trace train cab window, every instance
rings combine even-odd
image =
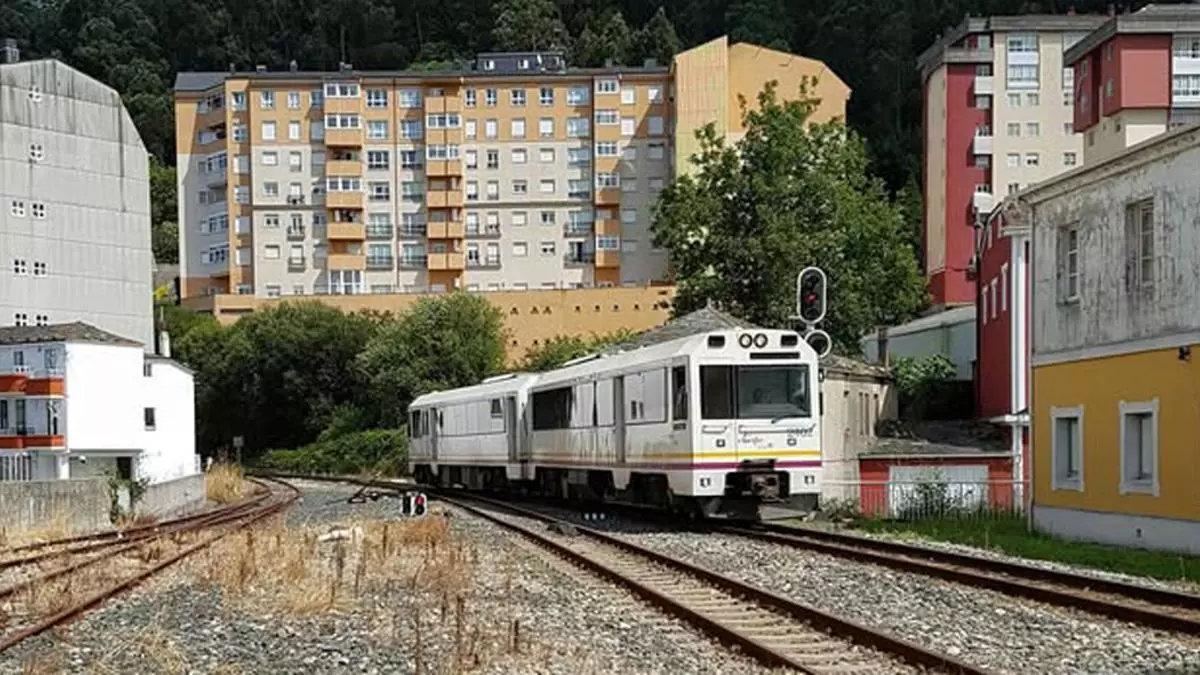
[[[498,419],[502,417],[503,414],[502,409],[501,399],[495,398],[497,399],[491,399],[490,404],[490,417],[494,419]]]
[[[672,419],[678,421],[687,420],[688,414],[687,370],[685,366],[676,366],[671,369],[672,391]]]
[[[733,408],[734,392],[733,375],[735,369],[731,366],[701,366],[700,370],[701,402],[701,410],[702,418],[715,420],[730,419],[734,417]]]
[[[738,419],[772,419],[788,417],[810,417],[809,371],[807,366],[739,366],[736,389]]]
[[[412,438],[420,437],[420,419],[421,411],[415,410],[410,412],[409,427],[409,436]]]

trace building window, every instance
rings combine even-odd
[[[327,98],[357,98],[360,94],[359,85],[354,83],[345,83],[329,82],[324,85],[324,96]]]
[[[512,180],[512,193],[515,195],[525,195],[528,191],[527,181],[523,179]],[[489,181],[488,186],[488,199],[493,200],[498,200],[499,196],[498,191],[498,183],[494,181]],[[495,185],[495,190],[492,189]]]
[[[1064,152],[1063,155],[1063,165],[1067,167],[1072,167],[1077,165],[1077,156],[1075,152]]]
[[[1025,94],[1026,104],[1031,107],[1037,107],[1040,103],[1040,95],[1035,92],[1030,92]]]
[[[485,120],[485,138],[494,139],[498,137],[498,121],[495,119]]]
[[[497,90],[493,88],[485,89],[485,106],[489,107],[493,107],[497,105],[498,95]]]
[[[399,130],[401,138],[408,139],[418,139],[422,137],[422,124],[420,120],[407,120],[400,120]]]
[[[300,92],[296,91],[292,91],[287,93],[287,107],[294,110],[301,108],[301,101]]]
[[[1035,167],[1039,166],[1040,160],[1040,155],[1037,153],[1025,153],[1025,167]]]
[[[588,103],[589,99],[589,89],[585,86],[573,86],[568,89],[567,96],[567,103],[570,105],[584,105]]]
[[[527,151],[523,148],[519,148],[511,150],[511,161],[515,164],[523,164],[527,163]]]
[[[526,103],[526,89],[518,88],[510,90],[510,102],[513,107],[524,107]]]
[[[546,163],[553,163],[555,160],[555,150],[552,148],[539,148],[539,162]]]
[[[1122,494],[1133,492],[1158,494],[1157,470],[1158,438],[1157,432],[1158,399],[1145,402],[1120,402],[1121,426],[1121,475],[1120,490]]]
[[[510,133],[512,138],[520,139],[525,137],[526,130],[525,119],[522,118],[511,119],[510,126]]]
[[[596,82],[595,89],[598,94],[608,94],[617,93],[619,89],[619,85],[616,79],[607,79],[598,79]]]
[[[595,146],[595,153],[597,157],[615,157],[618,153],[617,143],[614,141],[604,141],[602,142],[597,142]]]
[[[542,241],[540,244],[540,251],[543,256],[554,256],[556,251],[556,242],[552,241]]]
[[[31,143],[29,147],[29,154],[31,161],[40,162],[45,159],[45,153],[43,144],[39,143]]]
[[[583,137],[589,135],[589,120],[586,118],[569,118],[567,121],[567,135],[570,137]]]
[[[232,92],[231,97],[231,108],[236,111],[244,110],[246,105],[246,96],[245,92]]]
[[[276,140],[276,122],[263,122],[261,125],[261,136],[264,141]]]
[[[1009,64],[1007,68],[1007,86],[1010,88],[1022,89],[1023,88],[1036,88],[1038,85],[1038,65],[1014,64]]]
[[[464,107],[476,107],[477,101],[477,92],[474,88],[464,90]]]
[[[621,119],[621,136],[633,136],[636,130],[636,120],[631,117],[626,117]]]
[[[388,135],[388,121],[384,120],[368,120],[367,137],[373,140],[379,140],[386,139]]]
[[[974,95],[974,107],[978,109],[989,109],[991,106],[991,97],[988,95]]]
[[[499,151],[495,149],[488,149],[485,151],[486,163],[486,168],[491,169],[499,169]]]
[[[539,137],[546,138],[552,138],[554,135],[554,122],[553,118],[541,118],[539,121]]]
[[[1052,407],[1050,413],[1052,424],[1052,488],[1056,490],[1083,490],[1083,407],[1064,408]]]
[[[1070,135],[1074,134],[1073,123],[1069,121],[1063,123],[1063,131],[1064,135]]]
[[[1018,52],[1038,52],[1038,39],[1036,34],[1010,34],[1007,39],[1007,51],[1011,53]]]
[[[264,166],[274,166],[278,165],[278,154],[274,151],[264,151],[261,155],[260,163]]]
[[[144,425],[146,430],[154,430],[156,427],[156,411],[154,407],[144,407]]]
[[[1022,99],[1020,93],[1007,93],[1007,102],[1010,107],[1020,107]]]
[[[389,152],[384,150],[372,150],[367,152],[367,168],[373,170],[384,170],[388,169],[390,164],[389,159]]]
[[[1153,199],[1146,199],[1126,205],[1126,222],[1127,240],[1132,259],[1134,263],[1129,275],[1127,286],[1129,290],[1149,288],[1153,285],[1155,273],[1154,264],[1155,260],[1154,241],[1154,210]]]
[[[1029,122],[1025,124],[1026,136],[1031,138],[1040,136],[1040,123],[1036,122]]]
[[[664,132],[664,119],[660,116],[650,116],[648,119],[648,130],[650,135],[662,135]]]
[[[1021,162],[1021,155],[1018,153],[1007,153],[1006,158],[1006,163],[1008,167],[1012,168],[1016,168],[1020,166]]]
[[[515,257],[527,257],[528,253],[528,245],[524,242],[515,242],[512,246],[512,255]]]
[[[554,91],[552,87],[541,87],[539,90],[539,104],[543,106],[551,106],[554,102]]]
[[[1172,93],[1173,99],[1178,100],[1183,99],[1192,100],[1200,98],[1200,74],[1175,74],[1172,78]]]
[[[1181,58],[1200,59],[1200,35],[1175,35],[1173,42],[1172,53],[1175,58]]]
[[[1020,137],[1020,123],[1016,122],[1009,122],[1006,126],[1007,136],[1012,137]]]
[[[1059,297],[1061,302],[1074,302],[1079,299],[1080,291],[1080,267],[1079,232],[1077,224],[1059,229],[1057,237],[1058,255],[1059,261],[1058,265]]]
[[[273,109],[275,106],[275,92],[271,91],[262,91],[260,94],[260,108],[265,109]]]
[[[388,92],[384,89],[369,89],[367,92],[367,107],[372,108],[386,108],[388,104]]]

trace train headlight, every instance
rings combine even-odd
[[[751,347],[753,343],[753,336],[747,333],[741,334],[738,339],[738,344],[743,348],[747,349]]]
[[[766,334],[760,333],[755,335],[753,339],[753,344],[755,347],[760,349],[766,347],[768,342],[768,338]]]

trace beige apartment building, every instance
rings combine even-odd
[[[353,305],[385,310],[408,304],[400,295],[451,291],[504,292],[658,285],[668,282],[666,252],[652,246],[650,226],[657,196],[679,171],[677,152],[703,123],[713,122],[733,137],[741,118],[729,109],[742,96],[752,101],[765,81],[778,80],[782,98],[795,97],[802,76],[818,78],[822,102],[813,119],[842,117],[849,89],[819,62],[750,45],[731,46],[722,38],[678,55],[672,64],[592,69],[571,68],[557,52],[480,54],[468,68],[443,71],[357,71],[345,64],[336,72],[273,71],[180,73],[175,86],[179,193],[181,295],[190,306],[218,313],[220,307],[252,308],[255,303],[220,301],[229,294],[261,299],[310,295],[339,306],[358,294]],[[714,109],[704,103],[713,96],[721,101]]]

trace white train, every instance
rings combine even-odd
[[[589,357],[545,373],[500,375],[475,386],[430,393],[410,404],[410,469],[420,482],[477,489],[512,489],[571,499],[593,499],[650,504],[703,515],[753,515],[761,503],[797,496],[814,508],[822,477],[818,400],[818,356],[796,332],[764,329],[710,332],[610,355]]]

